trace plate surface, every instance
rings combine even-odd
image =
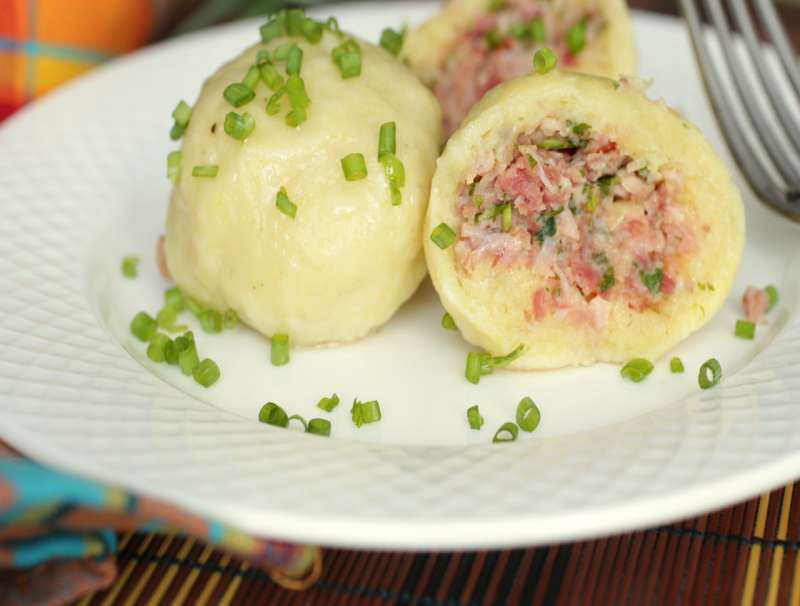
[[[196,330],[200,351],[218,360],[224,377],[211,390],[201,390],[172,368],[151,364],[126,328],[138,309],[157,311],[165,287],[152,261],[155,241],[162,229],[169,190],[164,171],[171,111],[179,97],[192,101],[207,73],[257,39],[256,22],[198,33],[152,47],[98,70],[25,110],[0,128],[0,314],[0,433],[21,450],[51,465],[166,499],[251,532],[289,540],[363,547],[437,549],[518,545],[569,540],[660,523],[728,504],[800,476],[800,325],[798,321],[800,229],[766,210],[747,193],[748,245],[736,288],[717,319],[675,350],[688,366],[685,376],[672,376],[664,359],[645,384],[624,383],[613,366],[534,373],[499,372],[473,387],[462,378],[467,343],[438,326],[442,310],[429,283],[380,333],[344,348],[294,351],[291,365],[277,369],[268,364],[268,342],[245,328],[214,337]],[[681,25],[673,19],[635,15],[643,76],[657,78],[650,92],[685,113],[722,149]],[[327,440],[257,424],[260,404],[278,401],[291,413],[314,416],[316,400],[335,391],[344,401],[332,415],[333,437]],[[343,27],[373,40],[400,15],[415,24],[434,10],[433,4],[404,2],[334,7]],[[776,283],[783,299],[753,343],[732,338],[744,286]],[[518,400],[530,394],[543,410],[541,428],[511,445],[491,445],[494,430],[512,417]],[[381,400],[383,422],[356,430],[348,417],[352,398]],[[702,394],[697,386],[697,367],[712,355],[721,361],[726,375],[721,387]],[[143,259],[138,280],[122,279],[118,266],[124,254],[139,254]],[[464,410],[477,402],[487,421],[481,432],[469,431]]]

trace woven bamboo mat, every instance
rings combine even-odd
[[[800,604],[800,484],[794,484],[737,506],[677,524],[599,540],[530,549],[455,553],[370,553],[331,549],[324,551],[322,577],[315,587],[301,593],[287,591],[274,584],[266,573],[193,540],[170,536],[136,533],[124,536],[118,558],[119,576],[113,587],[80,600],[80,606],[228,605],[233,604],[280,606],[286,604],[468,606],[531,604],[614,604],[672,605],[677,604]]]

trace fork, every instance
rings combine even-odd
[[[766,54],[759,40],[745,0],[727,0],[744,43],[747,58],[757,76],[748,75],[737,62],[737,48],[721,0],[702,0],[715,32],[724,60],[717,61],[710,51],[697,0],[680,0],[682,12],[693,44],[695,54],[718,124],[741,171],[756,194],[768,205],[795,220],[800,221],[800,122],[784,91],[788,83],[800,99],[800,73],[795,55],[783,29],[771,0],[752,0],[755,10],[780,60],[781,72],[777,74],[766,66],[760,69]],[[769,103],[759,102],[753,91],[760,85]],[[727,72],[728,82],[732,81],[735,94],[725,87],[721,75]],[[763,153],[753,153],[757,149]]]

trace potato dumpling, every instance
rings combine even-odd
[[[421,241],[422,225],[439,146],[441,116],[438,102],[411,71],[383,49],[303,19],[302,35],[289,35],[283,14],[266,42],[252,47],[219,69],[205,83],[193,109],[181,150],[180,173],[172,193],[167,222],[165,248],[168,270],[187,294],[216,309],[234,309],[245,323],[264,334],[288,333],[293,344],[308,345],[341,343],[358,339],[384,324],[415,291],[426,273]],[[379,161],[379,135],[382,125],[391,123],[396,134],[396,150]],[[342,160],[346,157],[351,180],[346,178]]]
[[[524,344],[525,353],[514,361],[511,368],[538,369],[606,362],[621,363],[638,356],[656,358],[713,318],[732,288],[744,247],[745,229],[742,201],[724,164],[698,130],[662,102],[653,102],[627,80],[617,81],[556,70],[546,75],[530,75],[502,84],[489,93],[450,140],[436,170],[426,222],[426,258],[435,289],[466,339],[495,355],[505,355]]]
[[[556,51],[561,67],[571,70],[615,78],[622,74],[636,75],[636,54],[630,18],[624,0],[449,0],[442,11],[418,29],[411,32],[404,46],[404,56],[426,84],[434,90],[443,107],[445,135],[449,135],[455,130],[473,105],[490,89],[502,82],[529,72],[534,51],[545,45]]]

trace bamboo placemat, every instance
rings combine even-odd
[[[666,526],[598,540],[537,548],[482,552],[442,553],[371,553],[332,549],[324,550],[322,578],[313,588],[301,593],[286,591],[272,582],[266,573],[189,538],[138,533],[123,536],[118,558],[119,576],[113,587],[80,600],[80,606],[228,605],[233,604],[280,606],[284,604],[470,606],[529,604],[614,604],[672,605],[677,604],[800,604],[800,484],[794,484],[729,509]]]

